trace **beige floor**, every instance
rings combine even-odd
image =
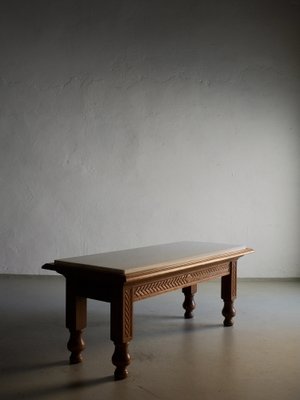
[[[240,281],[238,285],[237,315],[235,326],[231,328],[222,328],[221,306],[219,281],[201,284],[196,298],[197,306],[194,320],[183,320],[181,304],[183,299],[180,291],[135,303],[134,338],[129,347],[132,359],[127,380],[116,382],[112,379],[113,367],[110,360],[114,348],[109,339],[109,304],[90,301],[88,308],[88,327],[85,332],[86,349],[84,363],[71,366],[67,364],[68,353],[65,347],[69,335],[64,326],[64,281],[57,277],[14,277],[0,276],[0,313],[1,317],[0,336],[0,398],[4,400],[17,399],[70,399],[74,400],[87,399],[174,400],[178,399],[225,400],[266,400],[300,400],[300,281]]]

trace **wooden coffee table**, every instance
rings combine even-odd
[[[67,346],[71,354],[69,363],[78,363],[82,361],[81,353],[85,346],[82,337],[82,331],[86,326],[86,299],[88,298],[111,303],[111,321],[110,325],[111,339],[114,343],[115,349],[112,358],[112,362],[116,367],[114,374],[115,380],[124,379],[128,375],[127,368],[130,362],[130,356],[128,352],[128,344],[133,336],[133,302],[178,289],[182,289],[184,300],[185,318],[193,318],[192,312],[195,308],[194,295],[197,290],[197,283],[215,278],[221,277],[221,297],[225,303],[222,312],[224,318],[224,326],[232,326],[235,310],[233,304],[236,297],[236,275],[238,258],[254,251],[244,246],[196,242],[180,242],[140,248],[55,260],[54,263],[45,264],[42,268],[56,271],[66,277],[66,325],[70,332],[70,338]]]

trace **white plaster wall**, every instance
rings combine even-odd
[[[172,1],[121,0],[109,1],[29,1],[1,0],[0,10],[0,267],[2,273],[40,274],[40,265],[56,258],[182,240],[216,241],[246,244],[255,248],[256,253],[241,260],[239,276],[247,277],[300,277],[300,228],[299,35],[300,1],[242,1],[232,0],[215,2],[182,0]]]

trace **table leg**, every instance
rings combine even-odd
[[[67,346],[68,350],[71,352],[70,359],[69,358],[71,364],[81,363],[83,359],[81,353],[85,349],[85,344],[82,338],[82,331],[86,326],[86,298],[77,295],[75,285],[67,279],[66,286],[66,326],[70,332],[70,337]]]
[[[186,310],[184,316],[186,319],[193,318],[193,316],[192,312],[195,308],[196,307],[196,303],[194,301],[194,295],[197,291],[197,285],[191,285],[193,286],[186,287],[182,289],[183,294],[184,292],[185,299],[183,303],[183,308]]]
[[[234,301],[236,297],[237,291],[237,262],[233,260],[230,264],[230,274],[222,277],[221,280],[221,297],[224,302],[224,306],[221,314],[225,317],[224,322],[223,321],[224,326],[233,326],[233,318],[236,314],[234,306]]]
[[[128,352],[128,342],[132,339],[133,311],[133,306],[132,291],[129,289],[122,289],[120,294],[119,294],[111,301],[111,340],[114,342],[115,348],[112,358],[112,362],[116,367],[114,374],[115,380],[125,379],[128,374],[127,367],[130,363],[130,356]]]

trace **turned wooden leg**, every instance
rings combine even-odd
[[[128,374],[127,368],[126,368],[130,363],[130,356],[128,352],[128,343],[116,343],[115,341],[115,350],[112,357],[112,362],[116,367],[114,374],[115,381],[116,380],[121,380],[126,378]]]
[[[111,303],[111,340],[114,342],[115,348],[112,358],[112,362],[116,367],[114,374],[115,380],[125,379],[128,374],[127,367],[130,363],[130,356],[128,352],[128,344],[132,337],[132,328],[133,320],[132,322],[133,309],[132,290],[121,288],[118,294]]]
[[[71,352],[70,359],[69,358],[71,364],[81,363],[83,359],[81,353],[85,349],[85,344],[82,338],[82,331],[86,326],[86,298],[76,295],[76,282],[72,282],[67,279],[66,288],[66,326],[70,332],[70,337],[67,346],[68,350]]]
[[[82,338],[82,330],[74,330],[70,329],[70,337],[67,346],[68,349],[71,353],[69,360],[70,360],[70,364],[74,364],[82,362],[83,358],[81,353],[84,349],[85,348],[85,344]]]
[[[233,324],[233,318],[236,314],[233,304],[235,302],[231,301],[224,301],[224,306],[222,311],[222,315],[225,317],[224,322],[223,321],[224,326],[232,326]]]
[[[191,285],[193,286],[186,287],[182,289],[183,294],[184,292],[185,299],[183,303],[183,307],[185,310],[185,312],[184,317],[187,319],[193,318],[193,316],[192,312],[195,308],[196,307],[196,303],[194,301],[194,295],[197,291],[197,285]]]
[[[222,277],[221,282],[221,297],[224,302],[224,306],[222,312],[222,314],[225,318],[223,322],[224,326],[228,327],[233,325],[233,318],[236,314],[234,307],[234,301],[236,297],[237,289],[237,263],[238,262],[234,261],[230,263],[230,274]]]

